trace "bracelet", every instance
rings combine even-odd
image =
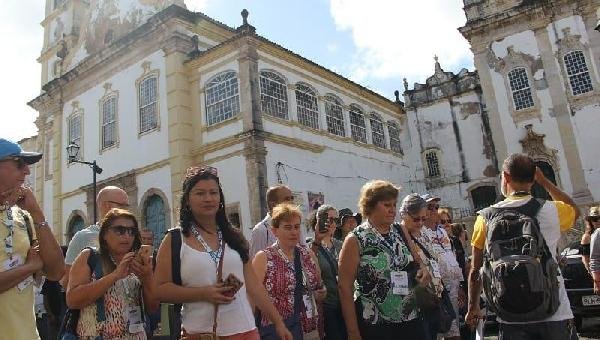
[[[48,222],[44,220],[44,221],[38,223],[34,223],[34,226],[37,228],[42,228],[46,227],[49,228],[49,226]]]

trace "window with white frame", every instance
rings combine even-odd
[[[375,146],[382,148],[386,148],[386,143],[383,123],[380,117],[377,114],[373,113],[370,116],[370,121],[372,137],[372,141]]]
[[[82,117],[80,113],[73,113],[68,119],[68,144],[76,144],[82,148],[83,147],[82,142]],[[82,156],[80,152],[79,157]],[[70,160],[67,161],[71,162]]]
[[[439,154],[438,150],[432,149],[425,152],[425,161],[426,165],[427,177],[440,177],[441,175],[441,171],[439,159]]]
[[[216,76],[210,81],[207,84],[205,89],[206,111],[206,124],[209,126],[223,121],[233,117],[238,114],[240,110],[239,97],[239,90],[238,79],[236,73],[232,71],[226,71]]]
[[[351,105],[349,112],[351,132],[352,138],[357,141],[365,143],[367,142],[366,135],[366,126],[363,111],[359,107],[355,105]]]
[[[564,57],[564,62],[573,95],[578,95],[592,91],[593,87],[591,79],[584,55],[582,51],[574,51],[567,53]]]
[[[317,97],[315,92],[308,86],[304,84],[296,84],[295,92],[297,105],[297,112],[298,122],[303,125],[316,129],[320,128],[319,127],[318,118],[319,113],[318,112]]]
[[[144,133],[152,130],[158,128],[158,113],[157,90],[157,76],[151,76],[144,79],[139,86],[139,109],[140,129],[140,133]]]
[[[325,95],[325,108],[327,128],[328,132],[329,132],[338,136],[345,136],[345,129],[343,113],[342,104],[340,100],[335,97],[331,95]]]
[[[117,141],[116,116],[117,118],[117,97],[113,95],[104,100],[102,103],[102,117],[101,136],[102,140],[101,143],[102,149],[105,149],[115,145]]]
[[[526,69],[521,67],[512,70],[508,73],[509,85],[510,83],[515,110],[520,110],[534,106],[534,102],[527,74]]]
[[[400,130],[398,126],[395,122],[390,121],[389,123],[388,121],[388,133],[390,144],[390,148],[393,152],[401,154],[403,153],[400,140]]]
[[[263,112],[274,117],[285,119],[288,119],[287,88],[284,79],[275,73],[267,71],[260,71],[260,78],[261,107]]]

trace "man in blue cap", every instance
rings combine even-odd
[[[42,211],[31,190],[23,185],[30,172],[29,166],[39,161],[43,157],[41,153],[23,151],[19,145],[6,139],[0,138],[0,239],[4,245],[0,247],[0,307],[0,330],[4,339],[38,339],[34,309],[33,276],[41,271],[49,280],[60,280],[64,271],[64,262],[62,252]]]

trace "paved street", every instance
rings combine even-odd
[[[596,317],[598,318],[593,318],[585,319],[583,324],[583,328],[579,335],[581,340],[600,339],[600,317]],[[494,329],[490,329],[490,334],[484,339],[489,340],[497,339],[497,331]]]

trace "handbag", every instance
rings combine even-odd
[[[181,340],[218,340],[219,338],[216,332],[217,330],[217,320],[218,314],[219,304],[214,304],[214,312],[213,325],[212,332],[189,334],[186,333],[185,329],[182,330]],[[226,242],[222,241],[221,246],[221,254],[218,265],[217,270],[217,283],[222,282],[222,271],[225,252],[225,243]]]
[[[284,324],[292,334],[294,340],[303,340],[303,331],[300,316],[301,312],[302,294],[302,270],[300,256],[298,249],[296,247],[294,254],[294,267],[296,282],[294,293],[294,312],[291,317],[284,319]],[[260,309],[256,317],[256,325],[257,325],[261,340],[279,340],[276,331],[275,326],[271,324],[265,326],[261,326],[261,322],[262,318]]]
[[[417,285],[412,290],[411,294],[423,318],[427,323],[432,331],[436,333],[445,333],[449,331],[452,325],[453,320],[457,317],[450,300],[448,292],[444,287],[440,297],[436,294],[435,289],[429,285],[425,286]],[[413,257],[421,269],[427,270],[416,248],[415,243],[419,247],[427,258],[432,258],[431,254],[416,240],[409,235],[405,228],[400,225],[396,225],[402,232],[402,236],[408,247]]]

